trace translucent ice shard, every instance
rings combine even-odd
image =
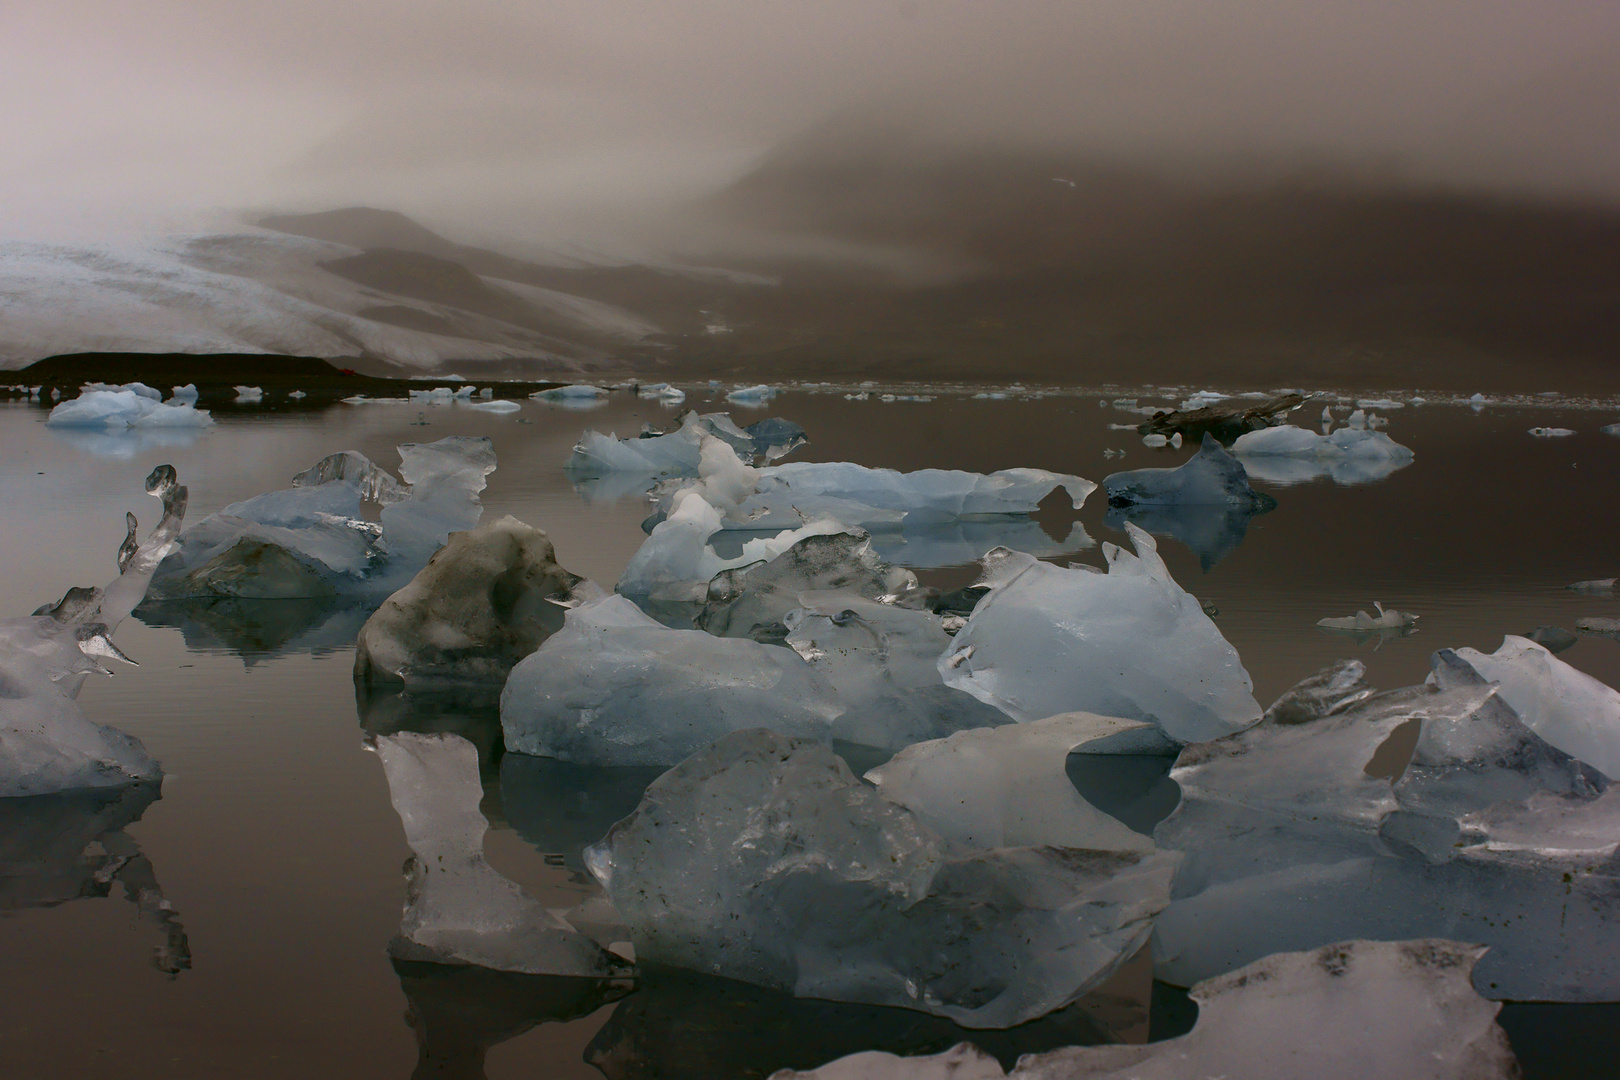
[[[1242,464],[1211,435],[1206,433],[1198,453],[1177,469],[1142,469],[1113,474],[1105,478],[1104,483],[1110,506],[1139,506],[1162,505],[1230,507],[1260,511],[1275,508],[1275,500],[1253,489]]]
[[[513,669],[502,694],[501,715],[508,750],[594,765],[672,764],[728,732],[764,724],[786,734],[823,738],[843,706],[834,689],[792,650],[662,626],[621,596],[609,596],[569,610],[562,628]]]
[[[885,797],[912,810],[925,825],[952,841],[980,848],[1037,845],[1151,852],[1153,841],[1082,799],[1064,768],[1070,752],[1084,752],[1089,744],[1148,728],[1147,724],[1084,713],[1070,713],[1029,723],[967,731],[907,747],[888,762],[865,774]]]
[[[547,535],[508,515],[470,530],[455,533],[408,585],[386,599],[361,630],[356,643],[355,678],[370,682],[504,682],[512,667],[563,625],[564,606],[584,579],[560,567]]]
[[[86,674],[112,674],[102,660],[126,660],[109,636],[143,598],[154,569],[172,547],[182,525],[188,494],[169,465],[154,469],[146,480],[147,491],[163,501],[164,516],[143,543],[135,544],[136,525],[131,517],[116,559],[120,572],[106,587],[73,589],[56,605],[46,605],[27,617],[0,620],[0,798],[115,786],[161,778],[161,770],[135,738],[89,720],[74,699]]]
[[[1199,1008],[1193,1031],[1175,1039],[1134,1045],[1077,1046],[1023,1056],[1010,1074],[969,1043],[930,1057],[900,1058],[875,1051],[853,1055],[808,1072],[778,1071],[770,1080],[1078,1080],[1186,1080],[1205,1077],[1238,1080],[1361,1080],[1369,1075],[1401,1080],[1513,1080],[1521,1074],[1505,1031],[1494,1021],[1500,1006],[1481,997],[1470,985],[1469,974],[1484,950],[1474,945],[1434,939],[1392,942],[1346,941],[1312,951],[1278,954],[1194,987],[1190,995]]]
[[[406,733],[377,737],[375,747],[387,776],[391,799],[401,819],[413,857],[407,864],[407,898],[399,935],[389,947],[394,957],[532,973],[592,977],[622,974],[627,965],[564,922],[488,865],[482,849],[488,823],[478,808],[482,795],[476,749],[459,735]]]
[[[1592,766],[1611,778],[1620,777],[1620,693],[1553,656],[1547,649],[1524,638],[1508,635],[1495,653],[1484,654],[1470,648],[1457,649],[1455,655],[1485,679],[1499,684],[1501,697],[1531,730],[1560,750]]]
[[[971,850],[946,842],[909,811],[861,784],[826,745],[757,729],[733,733],[698,752],[652,784],[638,809],[587,854],[587,863],[627,922],[639,958],[788,990],[799,996],[892,1005],[936,1013],[973,1027],[1007,1027],[1059,1008],[1105,978],[1144,938],[1175,861],[1171,855],[1042,846]]]
[[[1242,729],[1261,717],[1251,682],[1236,653],[1197,602],[1173,581],[1148,533],[1126,523],[1137,554],[1104,544],[1107,574],[1085,567],[1063,569],[1011,551],[996,550],[985,557],[982,584],[990,589],[939,661],[943,680],[1025,722],[1076,710],[1151,722],[1161,748],[1210,739]]]

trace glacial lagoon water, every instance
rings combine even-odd
[[[461,731],[480,747],[490,863],[553,908],[569,907],[593,893],[578,850],[631,808],[657,769],[589,776],[551,762],[500,754],[498,718],[479,702],[413,703],[354,693],[351,646],[366,609],[340,603],[286,601],[145,609],[118,632],[119,646],[142,665],[87,685],[80,699],[91,718],[135,734],[167,770],[161,798],[0,803],[0,988],[0,1075],[23,1078],[89,1075],[191,1076],[748,1077],[870,1048],[932,1053],[964,1036],[945,1022],[909,1012],[804,1001],[676,971],[589,992],[559,980],[391,962],[386,946],[399,927],[406,843],[368,735],[401,728]],[[1436,647],[1497,648],[1503,634],[1620,613],[1620,600],[1569,592],[1567,584],[1620,573],[1613,495],[1620,483],[1620,439],[1600,432],[1616,408],[1554,399],[1505,405],[1426,404],[1387,411],[1390,435],[1416,453],[1412,464],[1372,483],[1257,481],[1279,504],[1269,514],[1192,529],[1146,520],[1175,578],[1215,612],[1216,625],[1241,654],[1262,704],[1334,658],[1357,656],[1380,688],[1421,682]],[[156,505],[140,488],[154,464],[173,463],[192,494],[188,521],[287,482],[325,454],[350,448],[392,467],[397,444],[458,434],[491,436],[500,462],[483,497],[486,516],[509,513],[550,533],[562,565],[610,587],[643,538],[644,498],[576,488],[560,467],[584,426],[627,434],[673,421],[677,410],[617,393],[600,409],[576,411],[527,402],[515,415],[385,404],[230,415],[206,433],[161,432],[164,443],[47,428],[40,407],[0,406],[1,604],[14,615],[111,576],[125,509],[150,525]],[[994,400],[941,392],[928,401],[849,400],[842,392],[785,392],[760,412],[729,406],[741,423],[776,414],[802,423],[812,439],[792,460],[843,460],[902,469],[1036,467],[1088,477],[1187,460],[1194,448],[1146,448],[1134,433],[1109,427],[1139,419],[1084,392]],[[1143,956],[1079,1006],[1014,1031],[975,1034],[1000,1056],[1077,1042],[1163,1037],[1192,1022],[1180,992],[1153,984]],[[1501,1016],[1530,1076],[1591,1075],[1590,1061],[1614,1059],[1615,1006],[1508,1005]],[[1100,563],[1096,543],[1125,539],[1100,490],[1076,513],[1055,499],[1036,516],[1042,543],[1060,558]],[[1373,600],[1422,616],[1411,636],[1356,639],[1317,630],[1316,620],[1371,608]],[[1561,658],[1610,685],[1620,685],[1620,642],[1585,635]],[[951,587],[972,581],[972,566],[918,568],[925,582]],[[169,975],[152,964],[157,947],[174,957],[182,933],[191,967]],[[1574,428],[1573,437],[1534,438],[1531,427]],[[694,390],[687,406],[728,409]],[[1294,415],[1313,426],[1321,401]],[[1169,404],[1146,391],[1108,393]]]

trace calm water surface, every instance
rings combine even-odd
[[[962,1032],[917,1014],[792,1000],[713,980],[666,972],[627,997],[554,980],[391,963],[385,948],[399,925],[407,845],[366,732],[400,726],[461,729],[481,745],[490,862],[555,908],[590,894],[575,847],[634,804],[643,777],[624,776],[583,802],[570,798],[546,763],[500,755],[490,711],[440,714],[357,700],[349,671],[361,609],[286,602],[250,612],[148,613],[119,630],[118,644],[142,666],[87,685],[80,699],[90,717],[136,734],[167,769],[162,796],[120,832],[140,806],[12,807],[0,821],[0,874],[50,872],[0,917],[0,1076],[428,1077],[752,1077],[878,1045],[911,1053],[948,1047]],[[1497,648],[1503,634],[1620,613],[1620,601],[1576,595],[1565,584],[1620,573],[1614,494],[1620,481],[1620,439],[1599,432],[1612,413],[1559,407],[1470,409],[1434,405],[1392,412],[1388,434],[1416,451],[1415,463],[1374,484],[1262,484],[1281,505],[1197,553],[1167,535],[1160,547],[1179,583],[1218,610],[1217,624],[1241,654],[1263,703],[1336,657],[1358,655],[1380,688],[1420,682],[1436,647]],[[73,587],[110,579],[126,508],[150,526],[158,506],[141,487],[154,464],[172,462],[191,491],[189,522],[288,480],[327,453],[350,448],[393,467],[396,444],[462,434],[491,436],[500,462],[483,497],[487,515],[512,514],[549,532],[563,565],[610,587],[641,540],[644,499],[584,499],[559,468],[584,426],[629,433],[674,420],[675,411],[622,396],[588,414],[527,403],[516,417],[388,404],[230,419],[186,445],[154,446],[46,429],[41,409],[0,405],[1,612],[22,615]],[[1152,450],[1107,425],[1134,419],[1083,395],[994,402],[947,395],[927,403],[847,401],[841,394],[785,394],[767,412],[801,422],[813,441],[794,457],[906,469],[1039,467],[1089,476],[1186,460],[1193,448]],[[1192,1022],[1183,999],[1151,983],[1143,956],[1082,1006],[1021,1030],[979,1036],[997,1054],[1105,1038],[1161,1037]],[[1559,1075],[1560,1054],[1575,1064],[1616,1026],[1609,1007],[1510,1006],[1502,1018],[1534,1075]],[[1421,614],[1420,633],[1376,644],[1321,633],[1314,623],[1377,601]],[[154,880],[185,932],[193,967],[171,978],[152,966],[151,951],[171,934],[163,919],[122,896]],[[1094,541],[1122,542],[1099,491],[1079,514],[1054,504],[1036,516],[1048,535],[1066,538],[1076,517],[1094,543],[1065,557],[1100,562]],[[1562,658],[1611,685],[1620,685],[1620,643],[1585,637]],[[925,581],[965,584],[970,568],[925,569]],[[1530,426],[1574,427],[1573,438],[1533,439]]]

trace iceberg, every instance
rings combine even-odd
[[[726,395],[727,400],[735,403],[754,406],[762,406],[778,394],[778,390],[770,385],[759,384],[733,390]]]
[[[492,868],[484,857],[483,840],[489,824],[478,808],[483,795],[476,750],[458,735],[401,733],[376,738],[375,750],[383,764],[392,803],[399,814],[413,857],[406,863],[407,897],[398,937],[390,944],[390,953],[399,960],[472,965],[506,971],[597,978],[626,974],[630,966],[573,928]]]
[[[1212,434],[1205,433],[1199,452],[1177,469],[1151,468],[1116,473],[1106,477],[1103,483],[1111,507],[1149,506],[1208,506],[1264,512],[1276,507],[1275,499],[1253,489],[1242,464],[1222,447]]]
[[[1342,484],[1359,484],[1383,479],[1413,461],[1413,452],[1383,433],[1369,429],[1365,415],[1357,409],[1344,428],[1320,434],[1286,424],[1245,433],[1233,443],[1232,453],[1240,458],[1251,476],[1278,483],[1299,483],[1325,477]],[[1324,415],[1324,426],[1331,419]]]
[[[987,554],[981,584],[990,589],[939,661],[942,679],[1023,722],[1079,710],[1155,724],[1135,752],[1147,752],[1152,741],[1160,750],[1219,737],[1253,725],[1262,715],[1241,660],[1194,598],[1174,583],[1149,534],[1126,523],[1136,555],[1105,543],[1106,574],[1087,567],[1061,568],[1001,549]]]
[[[626,598],[611,595],[568,610],[563,627],[512,669],[501,697],[501,717],[507,750],[591,765],[670,765],[729,732],[764,724],[784,734],[827,738],[828,725],[844,708],[837,692],[792,650],[743,640],[720,638],[699,631],[671,629],[651,619]]]
[[[1535,437],[1548,438],[1567,437],[1577,434],[1576,430],[1558,427],[1534,427],[1529,430],[1529,434]]]
[[[520,403],[505,399],[482,401],[467,404],[467,408],[477,411],[500,415],[510,414],[520,411],[522,407]]]
[[[508,515],[470,530],[453,533],[409,584],[386,599],[360,630],[356,643],[355,678],[363,682],[504,682],[513,666],[562,626],[564,611],[584,579],[560,567],[547,535]]]
[[[262,401],[264,396],[262,388],[255,386],[235,386],[236,396],[234,400],[238,403],[254,403]]]
[[[643,490],[651,487],[653,479],[666,476],[699,476],[701,461],[702,438],[706,434],[728,444],[743,461],[775,461],[807,442],[803,427],[776,417],[740,428],[725,413],[699,414],[694,411],[682,415],[679,427],[667,433],[645,432],[639,437],[624,439],[590,430],[585,431],[564,467],[577,482],[625,472],[649,478]]]
[[[61,428],[96,428],[145,430],[154,429],[192,429],[212,426],[214,422],[208,411],[195,409],[189,401],[163,403],[160,399],[131,388],[142,384],[132,384],[123,388],[86,391],[78,397],[55,405],[46,421],[48,425]]]
[[[353,450],[329,456],[293,479],[293,487],[234,503],[187,529],[153,581],[153,598],[230,597],[245,599],[280,599],[394,592],[406,584],[453,532],[473,528],[482,512],[478,496],[496,463],[489,439],[455,436],[429,444],[400,445],[402,483]],[[375,509],[379,522],[368,521],[362,505]]]
[[[1305,681],[1274,704],[1260,725],[1225,739],[1184,748],[1171,776],[1184,793],[1180,807],[1154,831],[1157,845],[1186,855],[1153,936],[1157,978],[1188,986],[1273,953],[1355,938],[1394,941],[1442,934],[1491,946],[1474,975],[1475,986],[1488,998],[1530,1001],[1611,1001],[1620,999],[1620,942],[1612,901],[1620,892],[1614,861],[1620,837],[1620,798],[1601,771],[1528,728],[1514,708],[1457,650],[1435,653],[1431,683],[1378,694],[1364,682],[1362,665],[1348,660]],[[1400,728],[1418,725],[1417,747],[1396,781],[1374,766],[1376,750]]]
[[[1045,846],[967,850],[935,834],[911,812],[861,784],[827,745],[758,729],[734,732],[686,759],[651,785],[637,810],[586,853],[587,864],[629,926],[638,959],[711,973],[811,997],[898,1006],[941,1015],[970,1027],[1006,1027],[1052,1012],[1102,981],[1143,942],[1175,865],[1174,855]]]
[[[1252,1080],[1358,1080],[1372,1076],[1403,1080],[1512,1080],[1522,1075],[1506,1034],[1495,1019],[1500,1006],[1477,995],[1468,978],[1484,949],[1452,941],[1429,939],[1393,942],[1345,941],[1310,951],[1277,954],[1193,987],[1190,995],[1199,1009],[1194,1030],[1175,1039],[1132,1045],[1076,1046],[1023,1056],[1009,1074],[975,1046],[964,1043],[937,1055],[907,1058],[869,1051],[842,1058],[813,1071],[777,1071],[770,1080],[1177,1080],[1194,1077]]]
[[[75,699],[86,674],[113,674],[102,661],[113,659],[129,662],[110,637],[145,595],[155,568],[173,546],[183,521],[188,496],[171,465],[155,468],[146,480],[146,491],[161,500],[165,513],[145,540],[137,543],[137,523],[133,514],[126,515],[127,534],[117,553],[118,576],[103,588],[72,588],[58,604],[41,607],[32,616],[0,620],[0,799],[117,786],[161,779],[161,769],[135,738],[89,720]]]

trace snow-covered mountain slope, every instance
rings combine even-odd
[[[95,247],[13,242],[0,243],[0,367],[16,368],[49,355],[89,351],[274,353],[329,357],[366,356],[426,370],[452,360],[532,360],[558,368],[584,370],[611,362],[616,347],[633,345],[658,332],[657,326],[610,304],[493,279],[478,279],[491,293],[511,300],[498,316],[439,301],[417,289],[409,296],[380,290],[325,270],[320,264],[356,257],[359,248],[247,227],[234,233],[184,235]]]

